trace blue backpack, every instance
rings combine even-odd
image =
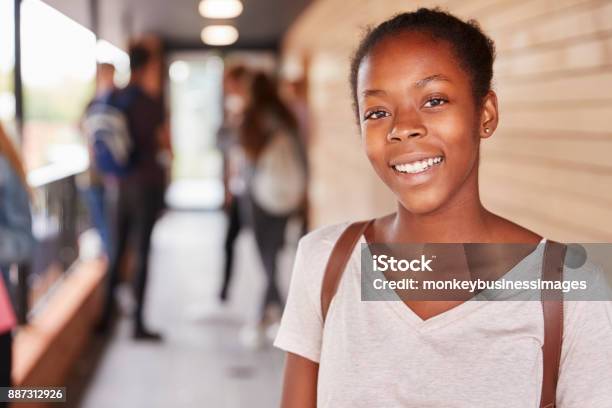
[[[124,177],[132,170],[135,160],[135,145],[129,130],[127,111],[136,95],[134,90],[127,90],[110,92],[102,97],[93,101],[86,111],[83,123],[83,130],[89,144],[92,148],[93,161],[92,165],[102,174],[117,177]]]

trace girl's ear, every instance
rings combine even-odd
[[[479,134],[481,138],[487,138],[491,136],[494,132],[498,124],[499,117],[498,108],[497,97],[495,91],[489,91],[483,100],[479,125]]]

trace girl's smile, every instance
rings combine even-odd
[[[437,171],[444,163],[444,156],[441,154],[417,152],[403,154],[391,160],[389,164],[399,178],[400,182],[409,184],[413,186],[427,182],[437,175]]]

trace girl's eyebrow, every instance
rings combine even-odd
[[[441,74],[435,74],[416,81],[415,83],[415,87],[420,88],[424,87],[425,86],[429,83],[433,81],[444,81],[451,82],[451,80],[447,77]]]
[[[362,92],[362,96],[364,97],[379,96],[385,96],[387,95],[386,91],[378,89],[367,89]]]

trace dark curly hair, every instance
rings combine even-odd
[[[358,119],[357,80],[358,72],[362,61],[380,42],[389,37],[406,32],[416,32],[428,35],[435,39],[447,42],[451,47],[459,64],[470,77],[475,104],[480,107],[483,98],[491,88],[495,55],[495,46],[493,41],[483,33],[478,23],[474,20],[463,21],[451,14],[438,8],[420,8],[416,11],[399,14],[373,28],[368,30],[354,53],[351,61],[350,82],[355,113]]]

